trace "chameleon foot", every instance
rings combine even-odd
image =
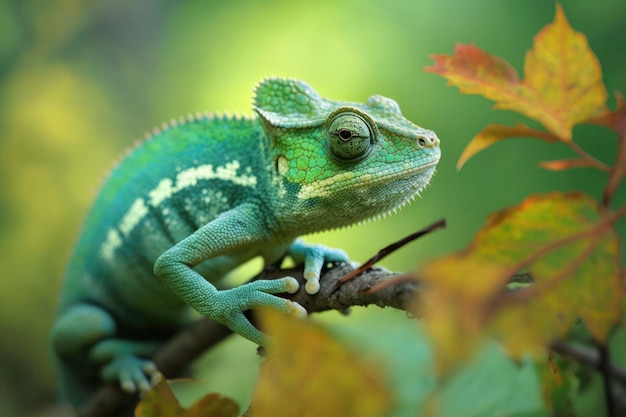
[[[103,379],[111,382],[115,381],[119,382],[121,389],[128,393],[134,393],[138,391],[142,395],[149,391],[160,379],[160,375],[155,364],[152,361],[141,359],[133,355],[119,356],[102,368],[102,375]]]
[[[320,288],[319,280],[322,269],[327,262],[347,262],[349,259],[348,255],[342,250],[328,247],[323,245],[309,245],[298,239],[290,247],[289,253],[295,262],[299,262],[304,261],[305,267],[303,276],[306,279],[305,290],[308,294],[316,294]]]

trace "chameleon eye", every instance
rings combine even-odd
[[[330,116],[327,127],[329,148],[332,155],[341,162],[357,162],[366,157],[372,148],[373,140],[372,130],[366,121],[363,116],[351,111],[343,111]]]

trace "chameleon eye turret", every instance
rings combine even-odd
[[[367,116],[355,109],[347,108],[340,108],[328,117],[327,122],[328,146],[331,154],[338,163],[355,163],[367,157],[373,146],[376,140],[377,129],[373,121]]]

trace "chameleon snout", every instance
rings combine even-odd
[[[427,134],[421,134],[417,136],[417,143],[419,147],[424,148],[438,148],[440,143],[440,142],[437,136],[434,132],[430,132]]]

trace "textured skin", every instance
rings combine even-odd
[[[298,291],[298,282],[289,277],[271,281],[258,281],[229,289],[222,288],[219,281],[233,268],[258,255],[271,264],[286,254],[305,263],[306,292],[317,293],[319,273],[325,262],[348,260],[344,252],[318,245],[310,246],[296,239],[299,235],[348,225],[391,211],[413,199],[427,184],[440,157],[439,141],[434,133],[406,121],[395,101],[375,95],[363,103],[338,102],[322,98],[305,83],[294,79],[268,78],[257,85],[254,106],[256,117],[216,117],[200,114],[165,124],[127,155],[108,177],[88,217],[69,266],[51,339],[59,369],[62,396],[79,407],[101,380],[118,381],[126,391],[147,390],[157,370],[149,359],[156,349],[189,319],[189,306],[256,343],[263,344],[264,336],[242,315],[244,310],[264,306],[297,315],[307,314],[301,306],[271,294]]]

